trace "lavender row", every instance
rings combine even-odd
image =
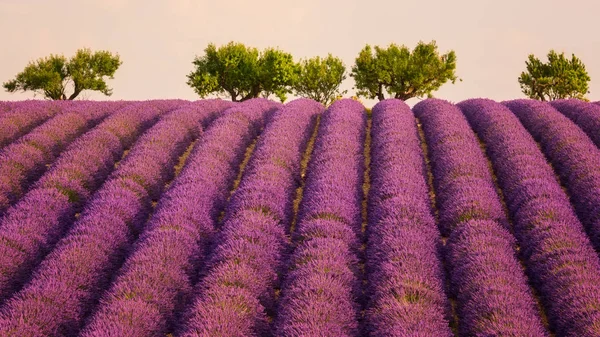
[[[0,114],[2,114],[8,112],[13,108],[14,104],[15,103],[4,101],[0,101]]]
[[[581,129],[567,118],[547,104],[531,100],[518,100],[504,103],[513,112],[541,146],[542,151],[551,162],[569,192],[572,203],[591,240],[593,246],[600,252],[600,150]]]
[[[275,326],[277,336],[354,336],[359,333],[358,320],[359,306],[356,300],[360,294],[360,282],[357,275],[358,258],[357,253],[360,243],[362,190],[364,171],[363,145],[365,140],[366,114],[361,104],[348,98],[334,102],[323,115],[312,158],[308,167],[308,175],[300,208],[297,228],[295,233],[297,245],[291,257],[289,272],[282,285],[282,294]]]
[[[268,115],[281,105],[259,99],[241,103],[225,111],[206,131],[195,146],[179,176],[175,179],[171,187],[160,200],[154,214],[108,292],[102,298],[98,308],[83,331],[82,336],[151,336],[165,334],[172,329],[175,318],[192,291],[192,278],[197,262],[203,260],[204,252],[213,235],[219,215],[223,209],[246,149],[262,128]]]
[[[440,227],[450,229],[445,249],[446,259],[452,291],[457,300],[458,328],[459,334],[473,336],[547,336],[537,309],[534,298],[528,286],[527,279],[516,256],[514,239],[508,229],[508,222],[490,172],[487,160],[482,152],[477,138],[459,109],[450,103],[435,99],[428,99],[417,104],[412,110],[422,123],[431,162]]]
[[[64,112],[52,118],[15,142],[4,148],[0,153],[0,216],[26,192],[28,186],[44,173],[47,165],[53,162],[56,158],[74,139],[90,129],[109,115],[118,106],[104,103],[80,104],[66,108]]]
[[[1,308],[0,335],[11,333],[21,336],[33,336],[37,335],[52,336],[73,335],[78,331],[84,317],[89,313],[102,290],[107,288],[112,274],[117,269],[138,233],[142,228],[151,210],[152,201],[160,196],[165,184],[172,178],[178,158],[199,134],[201,120],[218,111],[205,111],[201,113],[185,108],[167,114],[137,141],[127,156],[86,206],[80,218],[42,263],[26,286]],[[28,317],[24,323],[20,317]]]
[[[216,240],[217,245],[211,256],[203,280],[198,287],[196,299],[190,309],[187,323],[180,336],[261,336],[269,331],[267,312],[272,312],[278,276],[283,270],[283,257],[288,244],[285,231],[291,224],[293,216],[293,201],[300,177],[300,163],[318,115],[323,111],[323,105],[311,100],[301,99],[290,102],[277,112],[262,134],[243,177],[226,210],[223,228]]]
[[[462,102],[458,104],[476,132],[485,143],[514,224],[516,238],[519,242],[529,277],[539,293],[553,331],[559,336],[596,336],[600,334],[600,261],[573,210],[566,195],[556,180],[554,173],[537,146],[533,138],[519,122],[516,116],[506,107],[490,100],[476,99]]]
[[[574,99],[570,99],[568,100],[556,100],[549,103],[556,109],[566,116],[579,126],[592,140],[600,149],[600,104],[594,104]]]
[[[80,102],[60,102],[54,101],[50,102],[42,101],[35,101],[30,101],[20,102],[17,104],[13,104],[11,110],[0,115],[0,149],[7,145],[60,112],[65,108],[78,104]]]
[[[62,236],[87,198],[95,191],[114,168],[116,162],[121,156],[125,148],[129,147],[138,136],[155,122],[161,112],[148,104],[137,104],[114,114],[98,126],[75,141],[58,159],[52,167],[19,202],[9,209],[0,223],[0,300],[5,299],[18,289],[27,278],[31,271]]]
[[[368,333],[374,336],[453,336],[449,326],[450,306],[444,291],[444,274],[439,251],[441,242],[440,234],[431,211],[424,158],[414,116],[409,107],[401,100],[390,99],[378,103],[373,109],[373,118],[371,152],[371,188],[369,193],[366,262],[369,300],[365,320]]]

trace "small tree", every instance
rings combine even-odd
[[[456,64],[456,56],[454,50],[440,56],[435,41],[428,43],[419,42],[412,52],[405,46],[399,46],[392,44],[386,49],[375,46],[375,55],[370,45],[366,46],[359,54],[352,69],[350,76],[355,79],[355,89],[357,89],[357,95],[372,99],[377,98],[381,100],[385,99],[385,92],[395,98],[405,100],[415,97],[431,97],[433,91],[435,91],[448,81],[455,83],[457,78],[455,74]]]
[[[533,55],[529,55],[526,64],[526,71],[522,72],[518,80],[522,91],[525,94],[530,98],[545,101],[568,98],[572,98],[585,99],[585,95],[589,93],[588,88],[588,83],[591,79],[580,59],[573,55],[570,60],[565,57],[564,53],[558,54],[552,49],[547,55],[548,63],[544,63]]]
[[[348,90],[340,91],[341,82],[346,79],[346,68],[340,59],[329,54],[326,58],[315,57],[307,60],[302,60],[299,64],[299,75],[293,87],[295,94],[299,96],[310,98],[327,106],[333,102],[336,98],[345,94]]]
[[[43,94],[46,98],[56,100],[74,100],[83,90],[90,90],[99,91],[108,96],[113,93],[105,81],[105,77],[113,79],[114,74],[122,63],[118,55],[113,55],[107,51],[98,51],[93,53],[90,49],[85,48],[77,51],[75,55],[68,61],[64,55],[51,55],[29,63],[21,73],[17,74],[16,78],[4,83],[3,87],[9,92],[14,92],[20,90],[24,92],[29,90]],[[68,96],[66,92],[71,85],[73,92]]]
[[[211,94],[228,94],[233,101],[242,101],[260,96],[267,97],[274,93],[283,103],[290,90],[296,76],[297,68],[291,55],[280,50],[269,48],[261,53],[255,48],[247,47],[243,44],[231,42],[217,49],[214,44],[209,44],[205,51],[205,55],[201,57],[196,57],[193,63],[196,69],[187,75],[188,79],[187,83],[199,96],[203,98]]]

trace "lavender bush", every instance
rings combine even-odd
[[[46,170],[46,166],[52,163],[63,150],[77,137],[86,132],[112,113],[117,106],[105,103],[85,104],[81,103],[67,108],[63,112],[52,118],[15,142],[4,148],[0,153],[0,216],[26,192],[28,186],[43,174]]]
[[[547,104],[531,100],[517,100],[503,103],[518,117],[521,122],[540,144],[543,152],[551,162],[556,172],[562,180],[568,191],[572,202],[579,218],[585,227],[593,245],[600,252],[600,151],[583,131],[564,116]]]
[[[0,325],[0,332],[5,333],[19,331],[21,336],[26,336],[31,331],[41,331],[46,336],[74,335],[78,330],[83,319],[102,290],[106,288],[114,272],[151,211],[151,200],[159,198],[166,182],[172,178],[178,158],[200,131],[201,120],[218,111],[203,111],[199,113],[192,109],[181,108],[166,115],[137,141],[127,156],[86,206],[80,218],[33,275],[27,286],[3,307]],[[70,294],[68,303],[63,301],[64,294]],[[21,322],[19,317],[27,317],[27,322]]]
[[[359,246],[361,225],[361,207],[364,164],[363,146],[365,139],[366,114],[361,103],[348,99],[343,99],[332,104],[323,116],[308,170],[308,175],[300,208],[297,229],[295,233],[297,245],[292,256],[288,274],[282,286],[281,302],[276,320],[276,336],[355,336],[359,334],[358,313],[359,280],[357,276],[357,251]]]
[[[113,115],[91,131],[85,134],[72,144],[57,160],[53,166],[18,203],[9,209],[0,223],[0,300],[6,299],[26,280],[31,271],[60,238],[74,219],[75,213],[79,211],[87,198],[94,192],[113,169],[116,161],[120,158],[125,148],[129,147],[140,134],[154,123],[161,112],[148,104],[140,104],[125,109]]]
[[[570,99],[568,100],[556,100],[549,103],[555,108],[574,122],[589,136],[596,145],[596,146],[600,148],[600,104],[594,104],[574,99]]]
[[[425,139],[428,145],[441,228],[451,229],[445,247],[452,290],[457,300],[458,325],[460,335],[477,336],[514,336],[522,334],[528,336],[547,336],[536,308],[534,299],[515,253],[515,242],[508,229],[508,223],[484,155],[476,137],[465,118],[457,107],[443,100],[429,99],[416,104],[413,110],[423,125]]]
[[[488,155],[491,160],[513,221],[515,229],[514,233],[521,247],[520,253],[527,267],[527,274],[539,293],[553,331],[559,336],[595,336],[600,334],[600,261],[573,210],[566,195],[557,181],[552,170],[532,137],[520,123],[517,117],[506,107],[491,100],[473,99],[458,104],[474,130],[485,143]]]
[[[293,201],[298,185],[301,159],[315,124],[317,115],[322,112],[324,106],[312,100],[299,99],[289,103],[277,112],[263,132],[239,186],[227,207],[222,231],[216,239],[217,245],[206,268],[205,276],[196,291],[197,297],[191,308],[181,336],[262,336],[268,332],[267,311],[273,311],[274,292],[283,264],[283,257],[288,244],[285,234],[291,223],[293,215]]]
[[[36,101],[32,100],[13,104],[11,110],[0,115],[0,149],[7,145],[18,138],[44,122],[53,116],[59,113],[65,108],[78,103],[72,102],[54,102]]]
[[[369,193],[366,262],[369,302],[365,321],[369,336],[453,336],[449,326],[450,306],[444,291],[445,279],[439,252],[441,241],[430,207],[425,164],[415,118],[409,107],[401,100],[389,99],[378,103],[373,109],[372,141],[371,146],[371,188]]]
[[[98,308],[83,331],[82,336],[152,336],[166,333],[173,328],[176,313],[181,310],[184,298],[191,296],[193,274],[197,263],[203,259],[205,251],[213,235],[218,217],[225,204],[246,149],[258,134],[270,113],[281,105],[258,99],[239,104],[225,111],[205,132],[190,155],[183,170],[159,202],[152,218],[142,234],[109,291],[101,300]]]

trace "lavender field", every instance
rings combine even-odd
[[[600,336],[600,105],[576,100],[498,102],[476,98],[454,104],[438,99],[425,99],[411,108],[399,99],[382,100],[371,111],[353,99],[340,99],[327,108],[307,98],[281,104],[262,98],[236,103],[219,100],[171,100],[101,102],[81,101],[40,101],[0,102],[0,337],[69,336],[101,337],[116,336],[395,336],[399,337],[502,336]]]

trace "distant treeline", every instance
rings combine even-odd
[[[296,62],[291,54],[276,48],[267,48],[261,51],[238,42],[232,42],[219,47],[211,43],[206,47],[202,56],[196,56],[193,61],[194,69],[187,76],[187,84],[202,98],[209,96],[227,97],[234,101],[243,101],[251,98],[276,96],[283,103],[289,94],[313,99],[327,105],[348,92],[339,88],[347,76],[347,69],[341,59],[330,54],[325,57],[316,56]],[[412,51],[406,46],[393,43],[386,47],[366,45],[358,54],[349,74],[354,80],[355,97],[383,100],[388,97],[406,100],[415,97],[431,97],[444,83],[460,80],[456,75],[457,57],[453,49],[441,55],[435,41],[427,43],[420,41]],[[113,93],[105,81],[112,78],[122,62],[119,56],[108,51],[93,52],[86,48],[77,51],[76,55],[69,59],[62,55],[53,55],[31,62],[13,79],[2,84],[8,92],[23,91],[32,91],[52,100],[73,100],[84,90],[98,91],[109,96]],[[531,98],[545,101],[566,98],[586,99],[590,78],[582,61],[574,55],[569,59],[551,49],[546,64],[533,55],[529,55],[524,72],[517,78],[524,94]]]

